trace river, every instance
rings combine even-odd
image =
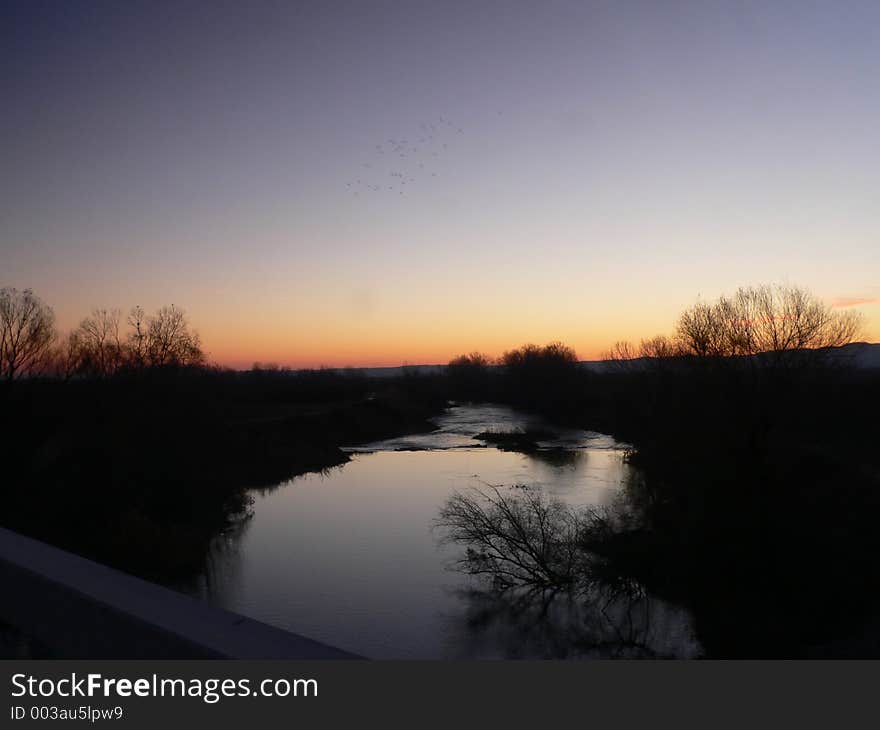
[[[688,612],[650,596],[598,606],[587,599],[555,596],[552,601],[514,600],[489,590],[482,580],[454,569],[465,546],[446,542],[434,523],[449,495],[496,487],[504,491],[526,486],[575,508],[609,504],[633,474],[624,459],[625,446],[605,435],[584,431],[555,429],[533,454],[502,451],[474,437],[481,432],[548,428],[541,420],[498,405],[454,405],[436,421],[437,431],[350,448],[352,461],[324,473],[299,476],[270,489],[254,491],[253,517],[217,540],[205,572],[191,592],[219,606],[373,659],[432,659],[567,658],[619,656],[698,656],[700,651]]]

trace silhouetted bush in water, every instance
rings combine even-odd
[[[540,491],[519,487],[503,490],[496,488],[458,493],[449,498],[434,523],[444,542],[460,545],[465,551],[453,566],[458,570],[484,579],[485,587],[468,590],[464,595],[478,613],[470,618],[472,631],[492,623],[512,630],[511,640],[519,643],[510,652],[520,656],[524,644],[535,641],[546,656],[559,657],[583,654],[640,657],[696,655],[697,645],[686,637],[672,636],[664,632],[663,608],[636,579],[614,570],[614,563],[593,549],[593,545],[605,545],[617,535],[633,533],[639,521],[629,503],[623,501],[607,508],[577,510],[543,496]]]
[[[540,493],[524,490],[521,496],[510,498],[497,489],[491,487],[486,492],[475,490],[474,495],[456,494],[449,498],[435,523],[446,532],[446,539],[465,544],[468,551],[458,564],[467,574],[488,576],[496,587],[513,587],[562,588],[570,586],[575,580],[578,560],[577,538],[580,527],[577,517],[560,503],[547,501]]]
[[[467,548],[455,566],[469,574],[487,577],[495,589],[530,588],[584,592],[600,581],[606,587],[622,588],[633,586],[622,574],[611,579],[609,571],[597,565],[604,560],[592,548],[597,545],[603,545],[621,534],[641,529],[642,519],[634,500],[622,497],[607,506],[575,509],[557,500],[548,498],[538,489],[520,486],[503,489],[489,485],[486,489],[471,489],[467,493],[457,492],[448,498],[435,521],[443,541],[460,544]]]

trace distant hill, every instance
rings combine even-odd
[[[838,348],[834,352],[834,358],[842,363],[846,363],[861,369],[867,369],[880,368],[880,343],[857,342]],[[609,367],[609,362],[601,360],[581,361],[580,366],[596,372],[602,372]],[[629,363],[637,366],[643,358],[636,358]]]
[[[859,368],[880,368],[880,343],[857,342],[837,349],[836,356],[842,361],[846,361]],[[440,374],[446,370],[446,365],[438,364],[428,365],[408,365],[393,367],[356,368],[338,369],[339,373],[352,372],[358,372],[371,377],[395,377],[408,373],[420,375]],[[579,361],[580,367],[602,373],[608,366],[608,362],[601,360]]]
[[[842,353],[853,358],[853,364],[861,368],[880,368],[880,343],[874,343],[860,342],[851,344],[839,349]]]
[[[446,365],[408,365],[392,367],[353,368],[343,369],[339,369],[338,372],[342,373],[355,371],[370,377],[397,377],[405,374],[426,375],[438,374],[445,371]]]

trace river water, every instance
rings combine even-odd
[[[494,487],[504,490],[527,487],[576,508],[611,503],[632,475],[624,459],[624,445],[593,432],[556,430],[531,454],[502,451],[474,438],[479,432],[547,428],[540,420],[497,405],[456,405],[436,420],[437,431],[351,448],[352,461],[324,473],[299,476],[270,489],[254,491],[253,517],[217,540],[206,571],[192,592],[216,605],[373,659],[473,659],[630,656],[698,656],[700,651],[688,612],[647,595],[625,601],[557,596],[552,598],[498,596],[481,580],[454,569],[466,547],[445,541],[434,521],[450,494]]]

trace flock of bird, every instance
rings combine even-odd
[[[420,180],[430,180],[438,177],[437,164],[452,146],[457,135],[463,134],[464,129],[442,115],[438,119],[419,123],[418,133],[407,138],[396,139],[390,138],[374,146],[372,162],[362,162],[358,177],[346,182],[346,190],[355,196],[372,193],[403,195],[412,190],[414,185]]]

